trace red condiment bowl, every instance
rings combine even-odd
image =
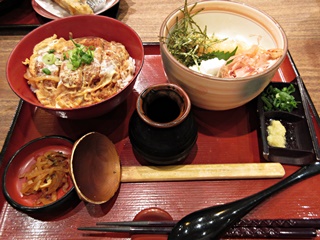
[[[35,202],[38,197],[34,194],[25,197],[21,192],[22,183],[26,180],[20,177],[25,172],[29,171],[31,165],[35,163],[37,157],[42,155],[49,150],[58,151],[71,155],[73,145],[73,141],[61,136],[45,136],[32,140],[20,148],[11,158],[5,169],[3,177],[3,194],[10,205],[19,211],[32,214],[47,214],[56,215],[63,211],[70,208],[73,203],[79,202],[71,177],[69,175],[69,186],[66,192],[61,189],[57,191],[58,195],[58,199],[50,204],[42,205],[36,205]]]
[[[7,64],[7,80],[11,88],[15,93],[19,97],[30,104],[43,109],[50,113],[63,118],[78,119],[86,119],[100,116],[109,112],[125,101],[127,97],[131,94],[133,88],[137,77],[142,67],[144,59],[144,51],[141,39],[135,31],[127,25],[115,19],[103,16],[95,15],[78,15],[55,20],[41,26],[32,31],[24,37],[20,41],[13,50],[9,57]],[[122,90],[110,97],[98,103],[83,107],[73,108],[56,108],[46,107],[40,103],[28,84],[24,77],[27,67],[21,63],[32,55],[34,46],[43,40],[56,34],[58,38],[62,37],[68,39],[71,32],[74,38],[87,37],[99,37],[109,41],[115,41],[123,44],[126,48],[129,54],[135,61],[135,65],[136,69],[133,77],[126,86]]]

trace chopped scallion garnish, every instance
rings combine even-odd
[[[68,52],[69,57],[69,61],[72,65],[72,68],[70,69],[74,70],[78,69],[81,65],[86,64],[88,65],[91,64],[94,59],[93,53],[95,49],[93,46],[88,47],[88,48],[82,45],[77,43],[71,38],[72,43],[73,42],[76,47]],[[68,67],[70,66],[69,64]]]
[[[55,63],[56,59],[53,53],[47,53],[49,54],[45,54],[42,58],[43,62],[48,65],[51,65]]]
[[[287,87],[284,87],[281,89],[274,87],[271,85],[265,89],[261,96],[261,100],[263,101],[264,105],[264,110],[267,111],[276,110],[292,112],[292,111],[299,106],[297,106],[300,101],[296,101],[295,98],[292,94],[295,92],[295,88],[293,84],[291,84]]]
[[[51,73],[51,71],[47,68],[43,68],[42,71],[44,73],[47,75],[50,75]]]

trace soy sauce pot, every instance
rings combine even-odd
[[[133,150],[137,156],[152,164],[161,165],[175,164],[184,160],[189,154],[196,142],[197,138],[197,126],[191,111],[191,102],[184,90],[175,84],[166,83],[164,84],[154,85],[144,90],[138,97],[135,111],[131,117],[129,124],[129,138],[131,142]]]

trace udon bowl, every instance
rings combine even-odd
[[[187,5],[192,14],[202,9],[202,10],[192,18],[202,29],[207,28],[208,35],[214,34],[234,39],[244,39],[247,44],[257,44],[264,49],[268,49],[279,48],[283,50],[283,54],[271,67],[260,73],[246,77],[232,78],[222,78],[206,75],[192,70],[185,66],[172,56],[167,47],[167,37],[174,27],[177,21],[181,20],[184,16],[182,11],[183,7],[178,8],[168,15],[162,24],[159,36],[165,40],[160,41],[160,48],[163,66],[169,82],[179,85],[187,92],[193,105],[208,110],[229,110],[244,105],[259,95],[269,83],[279,68],[285,58],[288,46],[287,39],[285,33],[281,27],[272,17],[261,11],[245,4],[229,1],[200,1],[194,8],[194,3]]]
[[[7,64],[7,79],[11,88],[16,95],[26,102],[36,107],[41,108],[52,114],[62,118],[79,119],[84,119],[96,117],[106,114],[125,101],[127,97],[131,94],[134,84],[143,64],[144,58],[144,51],[141,39],[135,31],[125,24],[115,19],[103,16],[95,15],[83,15],[67,17],[52,21],[41,26],[32,31],[24,37],[20,41],[13,50],[10,55]],[[32,55],[34,46],[43,40],[56,34],[58,38],[62,37],[68,40],[71,32],[74,38],[89,37],[99,37],[109,41],[115,41],[123,44],[131,57],[135,60],[135,72],[133,77],[124,88],[115,94],[100,102],[86,106],[73,108],[63,108],[47,107],[40,103],[35,94],[31,89],[24,77],[27,67],[21,63]]]

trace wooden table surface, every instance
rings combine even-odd
[[[242,2],[258,8],[266,12],[279,22],[286,32],[289,42],[289,49],[300,73],[311,96],[318,113],[320,110],[320,71],[319,67],[320,59],[318,52],[320,44],[320,0],[307,0],[303,1],[297,0],[272,0],[268,1],[262,0],[242,0]],[[137,31],[143,41],[147,42],[154,41],[158,41],[158,35],[161,23],[168,14],[176,8],[184,4],[184,0],[163,0],[159,1],[145,0],[121,0],[118,13],[118,19],[124,22]],[[18,43],[22,36],[0,35],[0,129],[0,149],[2,148],[8,131],[10,127],[19,99],[11,90],[6,81],[6,63],[9,55],[14,46]]]

